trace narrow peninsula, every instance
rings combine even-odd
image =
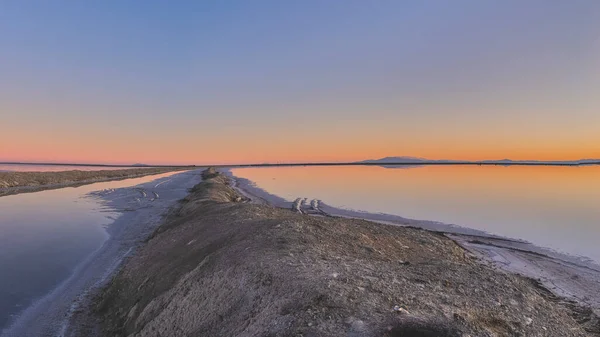
[[[300,214],[294,211],[251,201],[233,187],[226,175],[210,169],[203,173],[203,179],[177,207],[166,216],[163,223],[137,252],[125,262],[118,274],[95,296],[88,309],[76,312],[68,336],[414,336],[600,336],[600,326],[596,316],[588,310],[553,295],[536,281],[492,268],[442,234],[415,228],[379,224],[358,219]]]

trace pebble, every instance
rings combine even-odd
[[[408,310],[405,309],[397,305],[393,307],[393,310],[398,313],[405,314],[409,314]]]

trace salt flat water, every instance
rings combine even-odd
[[[111,190],[129,186],[134,186],[170,176],[178,172],[171,172],[162,174],[130,179],[91,184],[82,186],[0,197],[0,333],[22,311],[70,276],[76,266],[101,247],[109,237],[105,227],[121,214],[88,193],[100,190]]]
[[[291,201],[299,197],[319,199],[329,205],[341,208],[377,213],[393,214],[412,219],[430,220],[467,227],[507,237],[526,240],[534,244],[572,255],[586,257],[600,263],[600,166],[559,167],[555,166],[418,166],[414,167],[348,166],[314,167],[237,168],[232,170],[233,175],[252,181],[260,188]]]

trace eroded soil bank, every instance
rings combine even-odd
[[[73,186],[77,186],[104,181],[125,179],[182,170],[188,170],[192,168],[188,167],[161,167],[159,168],[149,168],[129,169],[109,170],[87,171],[76,170],[53,172],[0,172],[0,196],[29,192],[34,192],[48,189],[52,189]]]
[[[99,294],[93,309],[77,313],[76,319],[83,323],[70,333],[74,336],[462,336],[600,336],[597,318],[584,309],[561,301],[532,280],[488,267],[444,235],[419,229],[379,224],[357,219],[310,216],[267,205],[248,202],[231,187],[227,177],[213,171],[207,171],[203,182],[197,185],[134,257],[130,258],[105,290]]]

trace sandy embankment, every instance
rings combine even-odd
[[[77,170],[54,172],[0,172],[0,196],[22,193],[73,186],[78,186],[98,182],[124,179],[140,177],[148,175],[164,173],[174,171],[194,169],[190,167],[161,167],[159,168],[142,168],[113,170],[83,171]]]
[[[110,336],[463,336],[600,336],[598,326],[530,279],[499,271],[484,264],[444,235],[420,229],[379,224],[357,219],[305,215],[263,204],[251,203],[232,188],[225,176],[208,171],[205,181],[196,186],[181,204],[181,208],[171,214],[137,254],[126,262],[123,268],[100,295],[91,315],[89,311],[77,312],[76,321],[88,323],[71,332],[71,336],[105,335]]]

